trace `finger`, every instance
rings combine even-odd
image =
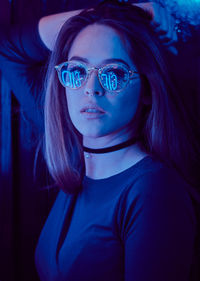
[[[155,3],[154,7],[155,13],[154,21],[160,22],[160,25],[158,25],[155,31],[157,32],[161,40],[168,42],[169,41],[177,41],[178,39],[177,34],[175,30],[175,21],[174,17],[161,6],[156,3]]]
[[[151,2],[147,2],[149,3],[145,3],[133,4],[143,9],[149,13],[150,13],[152,17],[152,21],[151,23],[154,30],[157,34],[159,38],[162,42],[164,45],[168,47],[169,51],[176,55],[178,53],[177,49],[172,45],[179,40],[178,39],[177,33],[175,29],[175,24],[176,24],[175,20],[172,16],[164,7],[157,3]]]
[[[178,41],[177,33],[175,29],[176,21],[174,17],[169,13],[167,13],[166,18],[166,24],[168,25],[168,29],[166,34],[166,38],[171,39],[171,41],[175,42]]]
[[[163,18],[163,14],[161,17],[161,12],[163,8],[161,10],[161,6],[159,4],[152,2],[146,2],[142,3],[136,4],[135,3],[132,5],[137,6],[148,12],[152,17],[152,23],[151,21],[152,26],[156,32],[160,33],[161,35],[166,33],[166,28],[164,28],[163,21],[162,16]]]
[[[159,23],[159,28],[163,33],[167,34],[168,32],[169,25],[168,24],[168,15],[165,10],[162,6],[156,3],[154,3],[153,6],[155,15],[153,21]]]
[[[159,36],[162,41],[168,41],[173,43],[178,41],[178,38],[177,33],[175,29],[175,20],[171,20],[170,18],[169,27],[169,28],[167,32],[163,34],[162,34]]]
[[[170,46],[168,49],[172,54],[177,55],[178,55],[178,51],[174,46]]]

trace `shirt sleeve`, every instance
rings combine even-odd
[[[12,28],[6,27],[6,30],[0,32],[0,70],[7,81],[10,87],[28,118],[40,127],[42,126],[41,122],[43,103],[43,86],[46,70],[46,65],[50,52],[43,43],[39,36],[38,27],[38,21],[35,22],[16,26]]]
[[[188,281],[192,262],[195,236],[196,226],[196,222],[195,215],[189,194],[185,188],[186,184],[174,173],[163,171],[155,173],[151,172],[139,178],[132,187],[127,190],[122,201],[121,228],[121,237],[124,244],[125,252],[125,281]]]

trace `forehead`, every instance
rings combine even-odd
[[[114,29],[108,26],[98,24],[94,24],[86,27],[78,34],[73,42],[71,47],[69,51],[68,59],[70,60],[73,56],[78,56],[86,59],[92,64],[96,65],[101,64],[102,61],[114,58],[117,59],[121,59],[125,61],[130,65],[133,65],[128,53],[125,45],[121,37],[118,32]]]

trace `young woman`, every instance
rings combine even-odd
[[[151,25],[151,16],[139,8],[128,4],[115,3],[111,1],[102,4],[93,9],[86,10],[68,20],[63,26],[56,41],[49,63],[46,81],[45,114],[45,137],[44,148],[46,161],[52,176],[61,189],[42,231],[38,243],[35,256],[36,266],[41,280],[59,280],[75,281],[79,280],[130,281],[189,281],[194,274],[197,257],[197,219],[194,204],[194,196],[198,181],[197,174],[191,168],[199,156],[199,149],[195,132],[195,122],[191,123],[182,99],[181,92],[177,92],[165,59],[166,51],[161,45]]]

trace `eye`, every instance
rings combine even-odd
[[[120,65],[114,64],[112,65],[110,65],[106,67],[104,67],[102,72],[108,75],[109,75],[113,76],[112,75],[117,77],[117,79],[123,81],[121,80],[125,81],[128,80],[129,75],[128,70],[124,67]]]
[[[122,78],[123,79],[125,75],[125,74],[124,70],[120,69],[111,69],[113,68],[109,69],[105,72],[107,72],[107,74],[112,75],[114,74],[115,75],[119,78]]]
[[[86,73],[86,71],[84,67],[76,65],[72,65],[71,67],[70,64],[67,68],[68,71],[72,73],[72,72],[76,72],[77,73],[78,71],[79,75],[85,75]]]
[[[70,63],[65,65],[64,65],[61,70],[61,80],[64,86],[74,89],[76,89],[82,86],[83,81],[84,82],[86,75],[86,69],[82,66],[76,64],[72,64]]]

